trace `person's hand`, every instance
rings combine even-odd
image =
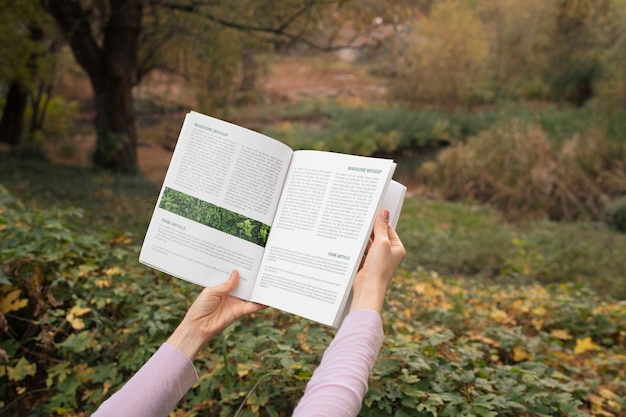
[[[204,344],[241,316],[264,309],[265,306],[240,299],[229,295],[237,286],[239,282],[239,274],[237,270],[233,270],[227,281],[214,287],[205,288],[190,307],[182,321],[167,341],[186,355],[193,360]]]
[[[405,248],[394,229],[389,223],[389,213],[388,209],[383,209],[376,218],[373,230],[373,240],[370,245],[353,284],[353,297],[350,310],[363,309],[370,309],[381,313],[383,304],[385,293],[393,275],[406,254]]]

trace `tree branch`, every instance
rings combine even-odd
[[[102,66],[102,49],[97,43],[91,30],[90,21],[90,13],[84,10],[78,0],[40,0],[42,7],[54,18],[64,37],[70,45],[77,61],[85,70],[93,81],[98,79]]]
[[[323,45],[315,41],[304,36],[305,32],[304,24],[298,32],[292,32],[288,30],[290,26],[314,7],[321,2],[318,0],[309,0],[291,15],[286,18],[276,26],[264,26],[238,22],[234,20],[229,20],[202,10],[207,6],[206,2],[200,1],[191,1],[184,4],[170,2],[167,6],[170,10],[201,15],[207,19],[222,26],[240,31],[259,34],[268,34],[278,38],[286,39],[290,43],[300,42],[316,50],[323,51],[331,51],[346,48],[350,48],[361,47],[350,42],[343,44],[329,45]]]

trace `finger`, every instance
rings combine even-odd
[[[243,309],[244,310],[243,314],[248,314],[256,312],[264,309],[268,307],[265,305],[260,304],[252,302],[246,302]]]
[[[210,288],[209,289],[213,295],[222,296],[227,295],[234,290],[237,286],[239,282],[239,273],[235,268],[231,273],[228,279],[222,283]]]
[[[389,225],[388,230],[388,236],[393,246],[399,245],[402,246],[402,243],[399,237],[399,236],[393,227],[394,226]]]
[[[390,224],[388,230],[388,235],[392,250],[392,252],[396,253],[400,258],[398,259],[403,259],[406,255],[406,250],[399,236],[393,227]]]
[[[374,227],[374,240],[381,239],[381,238],[386,239],[388,238],[389,218],[389,210],[385,209],[382,209],[376,219]]]

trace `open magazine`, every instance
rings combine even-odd
[[[245,128],[195,112],[190,112],[186,116],[141,249],[140,262],[179,278],[204,286],[214,286],[224,281],[235,267],[240,273],[240,283],[232,295],[289,312],[334,327],[339,327],[349,302],[351,287],[371,234],[376,213],[383,207],[390,209],[392,225],[397,223],[407,188],[392,179],[396,164],[392,160],[311,150],[295,151],[279,141]]]

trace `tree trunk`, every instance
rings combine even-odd
[[[98,86],[94,86],[96,116],[95,123],[97,135],[97,143],[93,158],[94,164],[100,167],[124,172],[133,173],[137,171],[137,145],[138,141],[134,118],[134,112],[130,80],[117,77],[107,74],[98,82]]]
[[[110,16],[105,29],[102,51],[102,69],[92,81],[95,97],[97,145],[93,158],[95,164],[101,167],[132,173],[137,172],[137,147],[138,143],[133,104],[132,89],[137,75],[139,39],[141,30],[142,8],[142,0],[110,0],[111,9]]]
[[[238,101],[239,104],[249,104],[254,102],[254,95],[256,91],[258,73],[259,69],[256,57],[252,48],[245,40],[241,54],[242,72],[242,77],[240,87],[239,89],[240,97]]]
[[[11,82],[7,95],[5,105],[0,122],[0,142],[14,146],[19,146],[23,132],[23,126],[24,114],[27,103],[27,94],[18,82]]]
[[[93,88],[96,113],[95,125],[97,136],[97,145],[92,159],[97,166],[122,172],[133,173],[137,172],[137,133],[135,128],[132,89],[137,80],[139,39],[143,12],[143,0],[109,0],[109,12],[103,32],[94,36],[89,19],[79,0],[42,0],[44,5],[54,18],[67,39],[78,62],[88,75]],[[102,39],[102,46],[98,45],[97,39]]]
[[[0,122],[0,142],[9,144],[14,147],[20,145],[24,130],[24,117],[29,95],[28,88],[24,86],[23,79],[22,82],[13,80],[10,84],[6,99],[5,107]],[[32,48],[28,58],[26,79],[33,80],[37,79],[38,70],[37,65],[37,61],[40,57],[41,53]],[[29,26],[29,37],[33,42],[38,44],[42,42],[44,33],[42,28],[31,22]],[[33,107],[34,116],[38,109],[37,107]]]

